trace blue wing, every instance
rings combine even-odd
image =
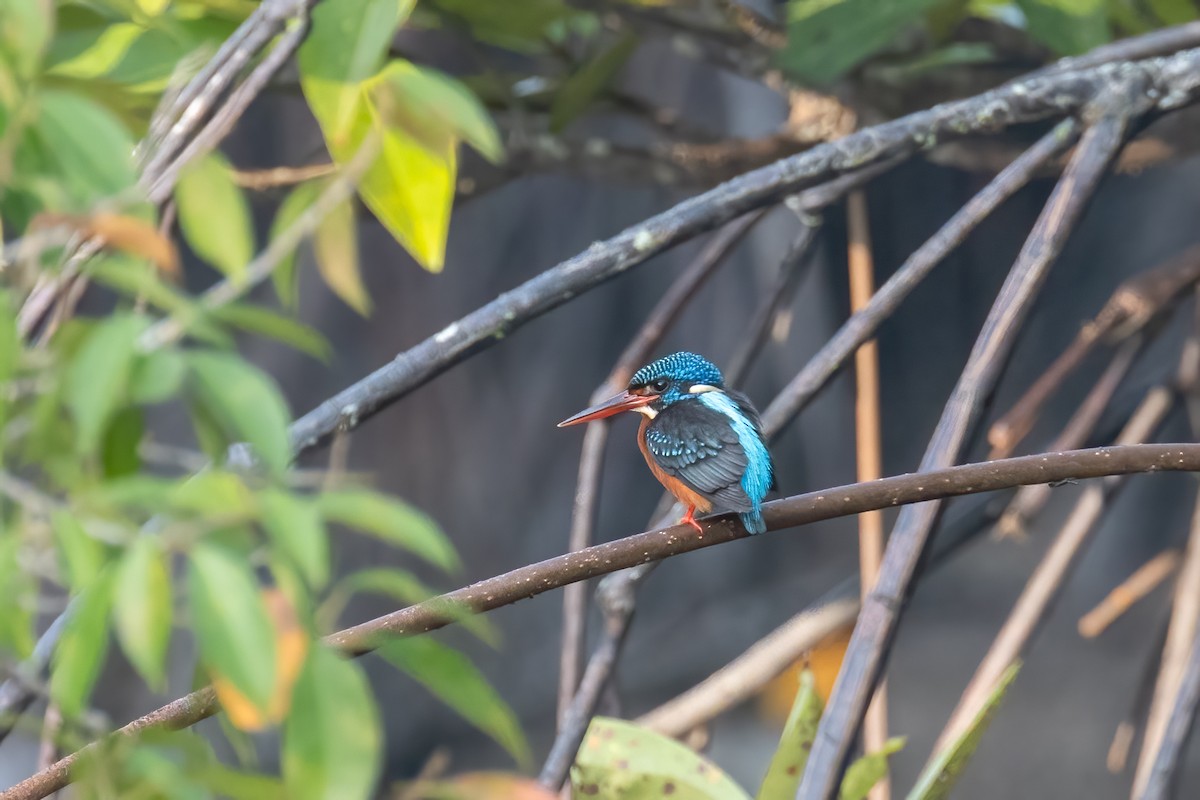
[[[741,484],[750,462],[728,415],[697,400],[690,398],[665,407],[647,426],[645,437],[647,448],[657,463],[665,472],[725,509],[741,512],[753,510],[761,498],[751,498]]]

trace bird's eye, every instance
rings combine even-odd
[[[668,381],[665,379],[658,379],[648,384],[648,388],[649,388],[656,393],[663,393],[668,387]]]

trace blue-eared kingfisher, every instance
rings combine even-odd
[[[559,423],[563,427],[605,418],[627,410],[643,414],[637,441],[653,475],[689,510],[680,521],[704,532],[695,519],[696,512],[707,513],[715,508],[737,512],[749,534],[766,532],[760,506],[767,492],[775,488],[774,464],[762,435],[760,417],[746,396],[725,387],[722,374],[710,361],[694,353],[680,352],[662,358],[639,369],[631,379],[626,390]]]

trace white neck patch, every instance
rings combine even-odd
[[[688,389],[689,393],[694,394],[700,394],[710,392],[716,392],[721,391],[719,388],[711,385],[703,384],[695,384]]]
[[[631,410],[644,415],[651,420],[657,416],[658,412],[649,406],[640,406]]]

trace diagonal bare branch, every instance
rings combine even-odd
[[[1061,180],[1056,186],[999,293],[934,432],[921,463],[922,471],[942,467],[957,461],[979,420],[984,402],[995,386],[1039,289],[1066,240],[1123,143],[1133,114],[1146,110],[1131,103],[1137,85],[1127,83],[1114,85],[1101,102],[1106,114],[1086,130]],[[889,651],[903,605],[911,593],[917,570],[943,505],[935,501],[902,509],[889,540],[876,587],[864,604],[797,793],[798,800],[829,800],[837,791],[842,770]]]

